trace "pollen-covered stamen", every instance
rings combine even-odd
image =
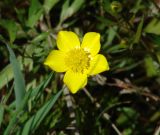
[[[67,66],[68,67],[74,72],[83,73],[88,69],[90,65],[90,61],[91,59],[90,54],[89,52],[84,50],[85,49],[80,48],[76,48],[74,49],[73,49],[67,52],[67,54],[65,58],[65,63]]]

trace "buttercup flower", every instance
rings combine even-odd
[[[44,64],[48,66],[53,70],[57,72],[66,72],[63,79],[64,82],[72,93],[76,93],[79,89],[83,88],[87,83],[87,77],[91,75],[95,75],[104,71],[109,70],[109,66],[107,61],[105,57],[103,55],[99,54],[98,53],[100,49],[100,34],[98,33],[93,32],[89,32],[85,34],[81,45],[78,37],[74,32],[68,31],[61,31],[58,33],[57,40],[57,46],[59,50],[52,50],[46,59],[44,63]]]

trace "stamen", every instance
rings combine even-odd
[[[67,53],[65,60],[65,64],[74,72],[80,73],[84,73],[89,67],[90,65],[91,56],[89,52],[84,50],[85,49],[80,48],[76,48],[71,50]]]

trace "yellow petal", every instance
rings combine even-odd
[[[65,75],[63,80],[64,82],[72,93],[74,94],[75,93],[80,89],[84,87],[87,83],[87,75],[86,74],[76,73],[70,70],[68,71],[67,71]]]
[[[100,73],[104,71],[109,70],[109,65],[106,58],[102,55],[100,54],[98,54],[94,57],[93,58],[91,61],[89,70],[88,74],[90,75],[94,75]]]
[[[81,47],[87,50],[91,53],[92,56],[96,55],[99,51],[100,49],[100,34],[95,32],[89,32],[85,34],[82,42],[82,46]]]
[[[44,63],[44,64],[48,66],[53,70],[57,72],[65,72],[67,70],[67,66],[65,64],[65,58],[64,60],[65,56],[65,53],[61,51],[57,50],[53,50],[53,52],[52,50],[46,59]]]
[[[76,47],[80,47],[80,42],[78,37],[74,32],[68,31],[61,31],[58,33],[57,40],[57,44],[58,48],[62,51],[67,51]]]

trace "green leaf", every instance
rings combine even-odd
[[[1,128],[1,124],[3,120],[4,110],[4,108],[2,104],[0,104],[0,126]]]
[[[53,73],[51,73],[47,78],[46,80],[45,80],[38,86],[33,90],[31,90],[31,97],[36,96],[37,96],[37,94],[45,88],[48,84],[53,76]]]
[[[106,12],[111,13],[111,2],[109,0],[105,0],[104,3],[103,7]]]
[[[154,61],[151,56],[146,56],[145,61],[144,59],[145,63],[145,67],[146,71],[148,77],[152,77],[157,75],[157,69],[155,65]]]
[[[10,120],[8,125],[4,133],[4,135],[10,135],[13,129],[21,117],[23,117],[22,113],[23,114],[24,114],[24,110],[23,110],[26,106],[29,100],[33,98],[34,96],[38,96],[37,95],[40,91],[43,92],[42,90],[47,86],[51,79],[53,74],[51,73],[52,74],[48,76],[46,80],[45,80],[36,87],[36,88],[28,90],[25,95],[21,103],[20,102],[20,107],[18,109],[14,114]]]
[[[33,43],[39,42],[45,39],[46,39],[49,34],[49,32],[44,32],[40,34],[33,39],[32,42]]]
[[[150,39],[152,43],[153,41],[154,46],[159,47],[160,45],[160,35],[151,34],[147,34],[147,35]]]
[[[8,135],[12,134],[13,130],[16,130],[14,128],[18,121],[19,121],[20,117],[23,117],[22,113],[23,115],[24,111],[24,109],[23,111],[24,107],[26,107],[27,102],[30,96],[31,91],[29,91],[27,92],[26,93],[23,99],[20,103],[20,105],[18,109],[16,111],[14,110],[15,111],[12,117],[11,117],[8,125],[4,132],[4,135]],[[14,103],[14,102],[10,105],[12,106]]]
[[[118,53],[122,51],[122,52],[126,50],[126,46],[123,44],[116,44],[118,45],[110,46],[109,47],[107,50],[108,53]],[[104,46],[104,48],[106,47],[108,46]]]
[[[138,115],[136,111],[131,108],[125,107],[124,106],[121,110],[122,113],[121,113],[116,121],[118,125],[125,125],[129,123],[133,124],[132,123],[131,121],[130,121],[132,117],[133,120],[137,118]]]
[[[142,0],[136,0],[134,3],[133,8],[129,11],[132,13],[136,14],[139,10],[144,8],[144,5],[142,4]]]
[[[5,86],[5,85],[9,83],[9,81],[13,79],[13,72],[11,64],[7,65],[0,73],[0,89]]]
[[[45,117],[51,109],[57,100],[60,96],[62,92],[62,90],[60,90],[57,94],[50,99],[47,103],[38,110],[36,114],[31,117],[26,123],[23,129],[22,134],[23,135],[27,135],[32,134],[35,130],[40,124]]]
[[[45,12],[48,14],[52,8],[56,5],[57,2],[59,2],[59,0],[45,0],[44,3],[43,7],[44,7]]]
[[[150,33],[158,35],[160,35],[160,20],[156,18],[153,18],[148,24],[145,28],[144,30],[146,33]]]
[[[109,27],[108,31],[107,32],[108,34],[107,41],[102,47],[103,49],[107,48],[107,46],[112,44],[112,42],[114,39],[117,33],[117,27],[116,26],[114,27]]]
[[[71,5],[70,7],[69,4],[69,0],[67,0],[63,5],[60,17],[60,23],[61,23],[66,20],[66,19],[70,17],[80,9],[84,2],[84,0],[75,0]]]
[[[130,135],[134,132],[133,131],[131,127],[129,128],[128,128],[123,131],[123,135]]]
[[[10,42],[13,43],[16,38],[16,36],[18,28],[16,24],[17,23],[12,20],[0,20],[0,25],[7,30],[8,34],[9,34]]]
[[[156,53],[157,59],[160,65],[160,52],[158,52]]]
[[[34,26],[40,18],[43,12],[43,7],[39,1],[37,0],[31,0],[31,6],[29,8],[29,14],[27,22],[27,26],[31,27],[32,29]]]
[[[14,78],[14,89],[15,95],[16,105],[16,109],[18,109],[20,105],[22,100],[23,100],[25,93],[25,84],[23,76],[21,72],[19,64],[13,51],[10,47],[10,46],[7,45],[8,50],[9,52],[10,58],[10,62],[12,66],[13,70]]]
[[[13,76],[13,71],[12,66],[13,65],[9,64],[7,66],[3,68],[3,69],[0,73],[0,83],[1,81],[0,85],[0,89],[9,83],[9,81],[11,81],[12,80],[14,75]],[[32,66],[33,62],[32,59],[26,58],[22,58],[20,55],[19,57],[18,55],[17,60],[20,65],[21,71],[23,68],[24,67],[28,67],[28,71],[31,71],[33,66],[33,64]]]
[[[134,43],[138,43],[140,39],[142,31],[142,29],[144,21],[144,16],[141,20],[141,21],[138,26],[137,31],[135,36]]]

